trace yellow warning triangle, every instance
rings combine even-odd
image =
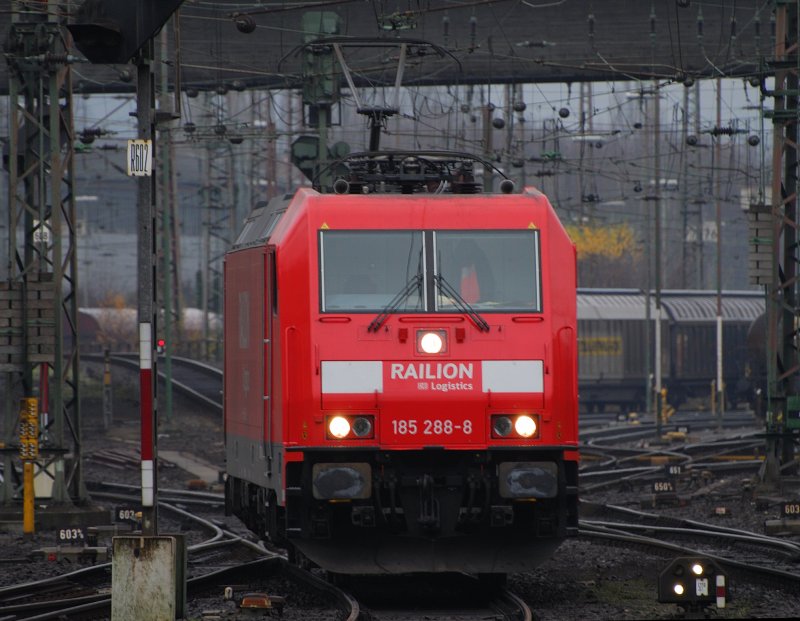
[[[328,230],[329,228],[330,227],[326,224],[328,223],[323,223],[320,228],[322,230]]]
[[[530,222],[527,228],[530,229],[538,229],[538,227],[532,222]]]

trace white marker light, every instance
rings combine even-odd
[[[369,418],[365,417],[358,417],[353,421],[352,428],[353,432],[356,436],[361,437],[365,437],[369,436],[372,432],[372,423]]]
[[[673,587],[673,591],[674,591],[676,595],[681,596],[684,594],[684,588],[682,584],[678,583],[676,583]]]
[[[329,420],[328,428],[330,435],[338,439],[345,438],[350,432],[350,425],[347,419],[341,416],[336,416]]]
[[[520,415],[515,419],[514,427],[517,434],[525,438],[531,438],[536,432],[536,423],[532,417],[527,415]]]
[[[703,574],[704,570],[703,566],[699,563],[694,563],[691,568],[691,570],[694,574],[699,576]]]
[[[493,418],[492,428],[495,435],[501,437],[506,437],[512,432],[512,423],[510,418],[506,416],[497,416]]]
[[[441,335],[435,332],[428,332],[421,337],[420,342],[420,347],[422,351],[428,354],[436,354],[441,352],[444,344]]]

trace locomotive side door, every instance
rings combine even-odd
[[[273,373],[273,354],[274,350],[273,335],[273,323],[276,313],[277,274],[275,260],[275,247],[269,247],[265,256],[264,277],[264,333],[263,354],[264,358],[264,409],[262,417],[262,435],[263,447],[267,468],[267,476],[272,476],[274,456],[273,419],[274,406]]]

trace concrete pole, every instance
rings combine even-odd
[[[661,273],[662,269],[661,252],[661,197],[660,140],[661,136],[660,127],[660,98],[658,81],[654,80],[653,92],[654,112],[654,173],[655,179],[653,199],[654,198],[655,240],[655,351],[654,370],[655,374],[656,424],[657,435],[660,436],[662,432],[662,351],[661,328],[662,313],[661,300]]]
[[[721,219],[721,176],[718,170],[712,170],[715,181],[715,216],[717,237],[716,246],[716,382],[718,425],[721,430],[725,406],[724,399],[725,393],[723,381],[723,340],[721,299],[722,285],[722,266],[721,262],[722,256],[721,250],[722,244]],[[716,82],[716,127],[721,129],[721,78],[717,77]],[[717,168],[721,167],[721,151],[720,136],[716,136],[714,147],[714,156]]]

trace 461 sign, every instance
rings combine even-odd
[[[152,140],[138,140],[128,140],[127,147],[127,174],[130,176],[152,176]]]

